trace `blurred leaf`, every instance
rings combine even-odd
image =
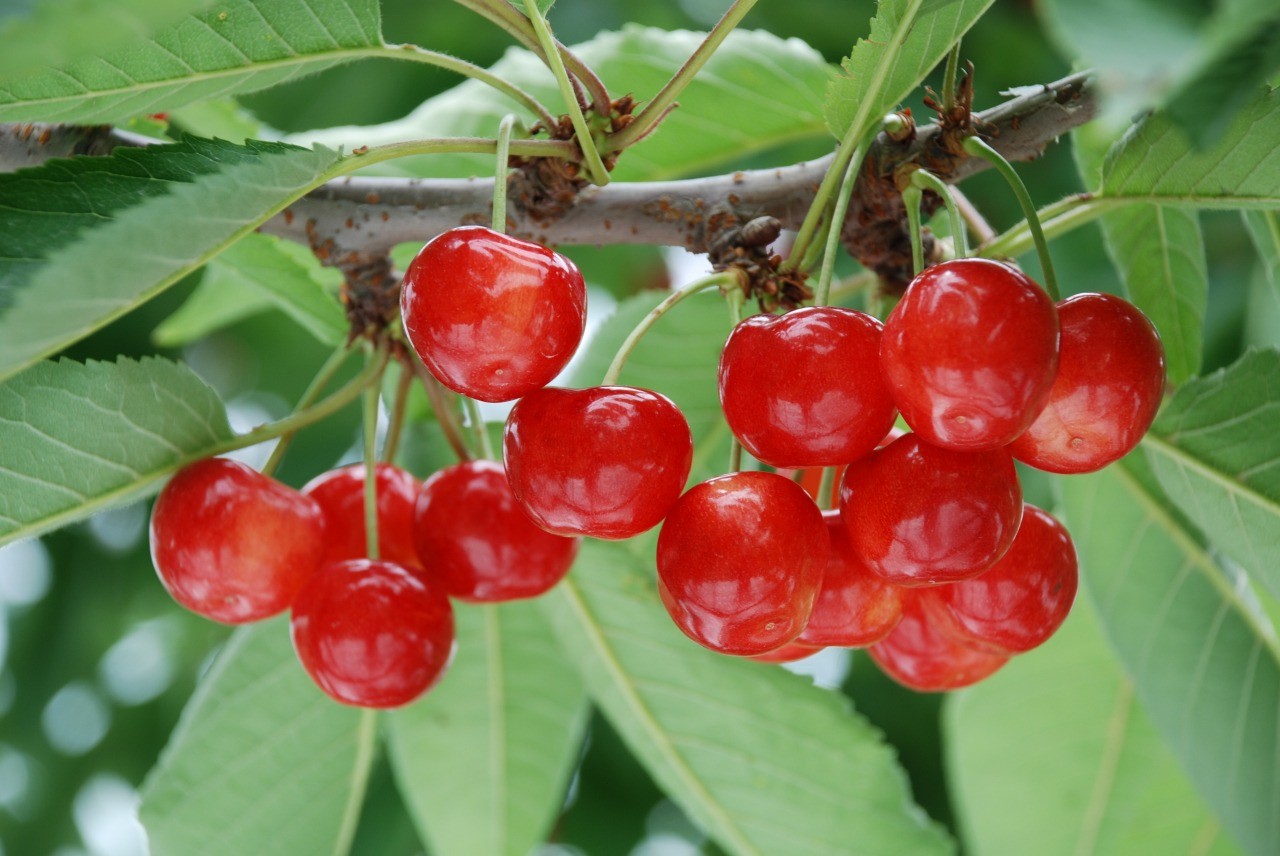
[[[1241,852],[1225,837],[1134,698],[1134,690],[1107,648],[1088,598],[1079,599],[1063,628],[1041,649],[1012,661],[1005,669],[975,687],[948,697],[945,720],[950,772],[969,851],[975,854],[1036,854],[1040,856],[1138,856],[1179,853],[1224,856]]]
[[[133,115],[159,112],[207,98],[260,90],[355,58],[383,53],[378,0],[227,0],[208,11],[188,17],[155,34],[151,41],[100,55],[95,50],[70,62],[0,84],[0,121],[110,122]]]
[[[266,296],[252,287],[233,278],[227,278],[219,282],[212,281],[206,276],[179,308],[156,327],[152,334],[152,341],[159,347],[178,347],[200,339],[214,332],[244,319],[270,310],[274,306]]]
[[[1260,258],[1265,277],[1276,300],[1280,302],[1280,216],[1271,211],[1247,211],[1242,213],[1245,224]]]
[[[1280,408],[1280,350],[1251,350],[1232,366],[1187,384],[1169,401],[1143,444],[1154,472],[1171,500],[1223,551],[1247,570],[1254,580],[1276,596],[1280,596],[1280,474],[1280,432],[1276,432],[1276,413]]]
[[[83,56],[92,55],[135,41],[211,4],[213,0],[113,0],[109,5],[93,0],[29,0],[0,11],[0,43],[5,47],[0,53],[0,85],[20,78],[24,73],[61,65]]]
[[[389,751],[402,794],[432,852],[444,856],[525,856],[544,840],[561,807],[568,782],[578,759],[588,708],[580,677],[565,659],[538,608],[528,601],[500,605],[457,605],[458,652],[441,684],[420,702],[388,715]]]
[[[136,361],[122,358],[116,363],[63,361],[42,363],[0,385],[0,424],[4,424],[4,442],[0,444],[0,544],[40,533],[86,517],[103,508],[134,499],[186,461],[205,456],[232,436],[222,403],[211,388],[184,366],[154,357]]]
[[[1211,22],[1203,59],[1195,65],[1186,79],[1168,98],[1167,113],[1201,146],[1212,144],[1228,126],[1235,114],[1249,99],[1252,88],[1266,82],[1269,75],[1280,67],[1280,5],[1273,2],[1239,4],[1227,14],[1219,13]]]
[[[296,660],[289,641],[287,619],[281,618],[236,631],[191,699],[169,743],[144,786],[140,814],[155,856],[268,852],[276,856],[346,853],[355,828],[374,751],[376,724],[375,713],[343,706],[329,699],[316,688]]]
[[[1103,216],[1101,223],[1108,250],[1119,271],[1127,294],[1150,318],[1159,332],[1165,349],[1170,382],[1176,386],[1196,375],[1201,365],[1204,321],[1208,298],[1208,276],[1203,239],[1197,211],[1151,204],[1136,204]]]
[[[211,259],[295,199],[323,181],[340,156],[329,149],[310,150],[274,143],[255,143],[245,146],[191,138],[179,144],[117,150],[112,156],[51,161],[40,167],[0,176],[0,272],[0,380],[119,317]]]
[[[880,0],[868,37],[860,39],[842,65],[844,73],[833,80],[827,87],[824,110],[827,126],[836,137],[843,138],[856,118],[865,127],[856,135],[861,137],[888,112],[896,108],[946,56],[952,46],[986,11],[993,0],[953,0],[949,2],[928,2],[924,0]]]
[[[1252,99],[1213,146],[1198,150],[1191,139],[1167,116],[1159,113],[1142,121],[1113,148],[1104,165],[1102,191],[1105,196],[1206,208],[1257,208],[1280,207],[1280,151],[1274,144],[1280,136],[1280,94],[1269,90]]]
[[[219,98],[200,101],[169,111],[169,122],[186,134],[207,138],[217,138],[239,143],[252,139],[277,138],[280,134],[265,128],[263,124],[232,98]]]
[[[554,4],[556,0],[536,0],[536,5],[542,13],[544,17]],[[512,6],[522,13],[527,16],[527,11],[524,3],[519,0],[505,0]]]
[[[1068,520],[1080,554],[1082,575],[1110,642],[1134,683],[1135,692],[1150,719],[1190,777],[1202,799],[1215,811],[1229,834],[1249,852],[1260,856],[1280,852],[1280,769],[1274,761],[1280,748],[1280,656],[1273,630],[1248,603],[1248,588],[1227,579],[1195,537],[1169,508],[1140,456],[1131,457],[1098,473],[1061,479]]]
[[[579,666],[594,700],[662,788],[723,847],[733,854],[920,854],[949,852],[947,840],[911,802],[904,775],[879,734],[848,708],[847,700],[781,668],[720,655],[701,648],[679,633],[661,604],[652,580],[653,537],[625,543],[584,542],[580,558],[569,578],[543,599],[566,655]]]
[[[794,39],[782,39],[765,31],[733,31],[679,98],[680,107],[668,116],[656,133],[625,152],[613,174],[619,180],[654,180],[692,174],[790,141],[825,135],[821,111],[822,92],[831,76],[830,66],[813,49]],[[371,145],[426,136],[493,136],[502,117],[513,112],[533,122],[524,108],[479,82],[467,81],[430,99],[404,119],[372,127],[334,129],[297,135],[291,139],[328,144]],[[628,26],[619,32],[603,33],[573,49],[616,92],[632,92],[642,102],[655,95],[698,45],[705,34]],[[512,49],[491,69],[550,105],[559,103],[560,93],[544,64],[528,51]],[[425,158],[400,159],[381,170],[389,174],[452,177],[493,174],[492,156],[435,155]]]

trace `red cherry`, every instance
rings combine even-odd
[[[663,524],[656,547],[660,595],[678,627],[695,642],[722,653],[750,656],[772,651],[796,639],[809,619],[830,550],[821,513],[801,488],[785,477],[766,472],[738,472],[698,484],[680,498]]]
[[[820,651],[824,650],[823,646],[812,646],[796,641],[787,644],[773,651],[751,656],[750,659],[760,662],[777,664],[793,662],[812,656]]]
[[[325,535],[324,517],[316,501],[238,462],[218,457],[191,464],[178,472],[156,499],[150,526],[151,558],[162,582],[173,598],[191,611],[219,622],[235,625],[267,618],[287,609],[321,561]]]
[[[974,684],[1001,668],[1009,660],[1006,656],[976,649],[947,634],[933,624],[915,597],[909,595],[905,600],[902,620],[886,638],[868,649],[869,654],[885,673],[900,684],[919,691],[934,692],[956,689]]]
[[[541,245],[505,235],[480,226],[465,226],[452,229],[428,242],[407,267],[400,304],[407,336],[426,366],[448,388],[488,403],[515,400],[547,384],[562,370],[577,349],[585,329],[585,282],[571,260]]]
[[[819,494],[824,469],[815,467],[798,470],[781,468],[777,471],[783,475],[793,479],[796,472],[800,473],[798,484],[816,501],[820,503]],[[840,485],[847,469],[847,465],[841,465],[835,468],[833,483],[831,489],[829,508],[838,506]],[[880,441],[876,448],[882,447],[907,433],[894,426]]]
[[[1050,638],[1066,618],[1077,592],[1078,572],[1076,553],[1066,529],[1048,513],[1027,504],[1018,534],[1009,550],[996,564],[976,578],[920,592],[920,600],[933,619],[949,632],[973,646],[1005,654],[1025,652],[1038,646]]]
[[[1054,305],[1046,293],[1021,272],[995,261],[970,258],[941,263],[925,270],[909,286],[903,298],[887,320],[881,347],[881,365],[898,407],[912,429],[930,443],[956,449],[986,450],[1008,445],[1031,424],[1048,399],[1058,365],[1059,326]]]
[[[854,554],[850,546],[846,528],[838,511],[823,511],[823,518],[831,544],[831,552],[811,617],[797,641],[811,646],[866,647],[885,637],[900,622],[902,611],[902,589],[887,582],[864,566]]]
[[[1022,495],[1011,455],[1002,449],[980,452],[961,452],[930,445],[914,434],[908,434],[849,466],[841,486],[841,513],[847,527],[853,553],[873,571],[895,585],[913,586],[952,582],[981,574],[1010,549],[1022,515]]]
[[[1014,457],[1039,469],[1059,473],[1075,474],[1096,471],[1131,452],[1151,425],[1160,404],[1166,378],[1164,351],[1157,332],[1147,317],[1131,303],[1113,295],[1092,293],[1073,296],[1057,305],[1062,330],[1060,368],[1046,405],[1026,432],[1009,447]]]
[[[538,596],[554,586],[568,571],[578,550],[578,540],[550,534],[533,523],[516,502],[501,464],[485,460],[475,460],[446,468],[429,477],[417,499],[414,531],[418,553],[424,565],[439,576],[450,595],[467,601],[498,602]]]
[[[455,637],[452,607],[441,586],[427,581],[392,562],[357,559],[322,566],[302,590],[292,610],[291,632],[294,648],[305,670],[322,690],[341,703],[365,707],[382,708],[396,707],[412,701],[434,685],[446,669],[452,655]]]
[[[680,495],[692,465],[692,436],[687,422],[672,400],[649,390],[620,386],[574,390],[545,387],[519,400],[509,415],[503,436],[507,475],[515,498],[539,526],[550,532],[564,536],[584,535],[605,539],[630,538],[659,524]]]
[[[319,504],[325,516],[326,540],[322,564],[357,558],[367,558],[367,548],[364,503],[365,469],[362,463],[329,471],[315,478],[302,489]],[[375,466],[376,477],[379,547],[381,558],[404,566],[419,567],[420,563],[413,545],[413,509],[419,487],[417,480],[409,473],[390,464],[382,463]]]
[[[801,467],[835,465],[850,462],[871,451],[892,426],[896,415],[892,397],[880,373],[879,352],[882,327],[876,319],[859,311],[832,307],[808,307],[779,316],[759,314],[738,323],[725,344],[719,364],[719,394],[726,420],[747,451],[763,462],[776,467]]]

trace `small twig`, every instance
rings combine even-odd
[[[993,239],[996,235],[995,231],[976,207],[968,198],[959,187],[952,185],[951,191],[957,207],[977,242],[983,244]]]

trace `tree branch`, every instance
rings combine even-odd
[[[706,252],[715,236],[725,228],[764,214],[776,217],[786,229],[798,227],[829,164],[830,157],[774,169],[747,171],[683,181],[620,183],[582,189],[573,204],[560,216],[539,220],[522,208],[520,198],[509,201],[509,232],[550,244],[614,244],[633,243],[683,246],[695,252]],[[350,177],[334,181],[301,199],[261,228],[265,232],[327,250],[323,255],[334,264],[347,254],[378,255],[403,242],[421,243],[451,227],[466,223],[489,223],[493,179],[446,180]],[[1030,160],[1040,155],[1049,142],[1092,118],[1097,110],[1090,76],[1082,73],[1048,84],[1019,90],[1012,99],[975,116],[994,147],[1010,160]],[[138,145],[146,139],[101,127],[0,124],[0,170],[9,171],[71,154],[103,154],[120,145]],[[904,164],[924,155],[940,128],[928,124],[907,144],[897,144],[880,137],[871,152],[877,164]],[[967,158],[938,173],[946,181],[958,181],[988,166],[981,159]],[[864,188],[860,180],[855,196]]]

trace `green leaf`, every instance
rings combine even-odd
[[[1275,212],[1245,211],[1243,217],[1248,231],[1260,258],[1265,278],[1276,301],[1280,303],[1280,217]]]
[[[420,702],[388,715],[389,753],[403,797],[432,853],[448,856],[525,856],[544,840],[561,807],[571,773],[577,761],[588,709],[581,680],[562,654],[537,606],[527,601],[500,605],[457,605],[458,652],[441,684]]]
[[[109,4],[94,0],[34,0],[23,4],[27,7],[0,12],[0,43],[5,47],[0,53],[0,81],[6,82],[27,72],[62,65],[82,56],[93,55],[136,40],[141,35],[152,33],[210,5],[213,0],[114,0]]]
[[[0,268],[0,380],[114,320],[200,266],[327,177],[340,155],[328,149],[308,150],[275,143],[253,143],[243,147],[220,141],[189,139],[179,144],[118,150],[110,157],[52,161],[38,168],[0,175]]]
[[[910,94],[942,60],[951,48],[986,11],[993,0],[955,0],[943,3],[920,0],[880,0],[869,36],[859,41],[842,64],[844,74],[834,79],[827,88],[825,103],[826,125],[836,137],[843,138],[854,121],[863,126],[859,137]]]
[[[0,445],[0,544],[31,536],[88,516],[105,507],[139,497],[184,462],[206,455],[233,436],[222,404],[215,392],[185,366],[157,358],[81,364],[67,360],[41,364],[0,385],[0,421],[5,439]]]
[[[1153,724],[1186,771],[1203,800],[1214,810],[1233,839],[1256,856],[1280,852],[1280,766],[1274,762],[1280,749],[1280,655],[1273,629],[1251,607],[1247,585],[1226,576],[1166,502],[1139,455],[1096,474],[1060,479],[1068,520],[1080,554],[1082,575],[1109,641],[1134,683],[1136,695]]]
[[[1208,277],[1203,238],[1196,210],[1141,203],[1105,215],[1100,222],[1108,250],[1119,272],[1127,294],[1152,320],[1160,334],[1166,353],[1168,375],[1172,384],[1180,384],[1198,373],[1202,358],[1204,321],[1208,297]]]
[[[178,347],[200,339],[218,330],[272,309],[273,303],[259,291],[230,277],[215,283],[206,276],[180,307],[153,330],[152,341],[159,347]]]
[[[849,708],[846,700],[780,668],[712,653],[687,640],[674,625],[657,597],[652,570],[653,538],[625,543],[584,542],[580,558],[569,578],[543,598],[566,655],[580,668],[592,697],[659,785],[723,847],[733,854],[924,854],[949,852],[946,839],[911,802],[904,776],[881,736]]]
[[[1252,350],[1230,367],[1187,384],[1169,401],[1143,444],[1154,472],[1172,501],[1225,553],[1243,566],[1260,585],[1280,598],[1280,478],[1280,432],[1275,431],[1276,413],[1280,408],[1280,350]]]
[[[1242,110],[1217,142],[1205,149],[1198,149],[1185,132],[1167,115],[1156,114],[1142,121],[1114,147],[1104,164],[1102,190],[1105,196],[1206,208],[1280,208],[1280,150],[1274,143],[1280,136],[1280,92],[1267,91],[1257,96]]]
[[[374,0],[227,0],[203,13],[191,15],[156,34],[147,42],[100,55],[95,51],[62,65],[0,83],[0,122],[30,120],[72,122],[109,122],[133,115],[160,112],[201,100],[264,89],[359,57],[383,54],[378,3]]]
[[[735,30],[680,96],[680,107],[668,116],[656,133],[625,152],[613,174],[618,181],[656,180],[701,172],[796,140],[825,138],[821,109],[823,91],[832,72],[819,53],[795,39],[783,39],[766,32]],[[379,144],[430,136],[493,136],[502,117],[511,112],[533,121],[522,107],[478,81],[467,81],[426,101],[404,119],[374,127],[337,129],[294,136],[294,141],[317,141],[329,145]],[[600,75],[612,92],[633,92],[641,102],[653,96],[696,48],[705,34],[629,26],[618,32],[603,33],[573,50]],[[417,176],[462,177],[493,174],[492,156],[457,155],[399,159],[382,170],[386,173]],[[559,104],[560,94],[544,64],[527,51],[513,49],[491,69],[548,104]]]
[[[147,830],[151,851],[155,856],[270,852],[274,856],[344,854],[351,844],[374,751],[376,715],[337,704],[318,691],[297,662],[289,641],[287,619],[282,618],[239,630],[227,644],[193,696],[158,763],[144,785],[140,817]]]
[[[556,0],[536,0],[536,4],[540,11],[545,16],[554,4]],[[519,0],[507,0],[507,2],[523,14],[527,16],[527,11],[524,3]]]
[[[1225,856],[1241,853],[1221,832],[1217,821],[1201,801],[1134,696],[1133,686],[1112,658],[1088,598],[1081,597],[1055,637],[1034,653],[1019,657],[991,678],[948,699],[944,714],[949,776],[969,851],[976,854],[1036,854],[1040,856],[1139,856],[1180,853]]]

